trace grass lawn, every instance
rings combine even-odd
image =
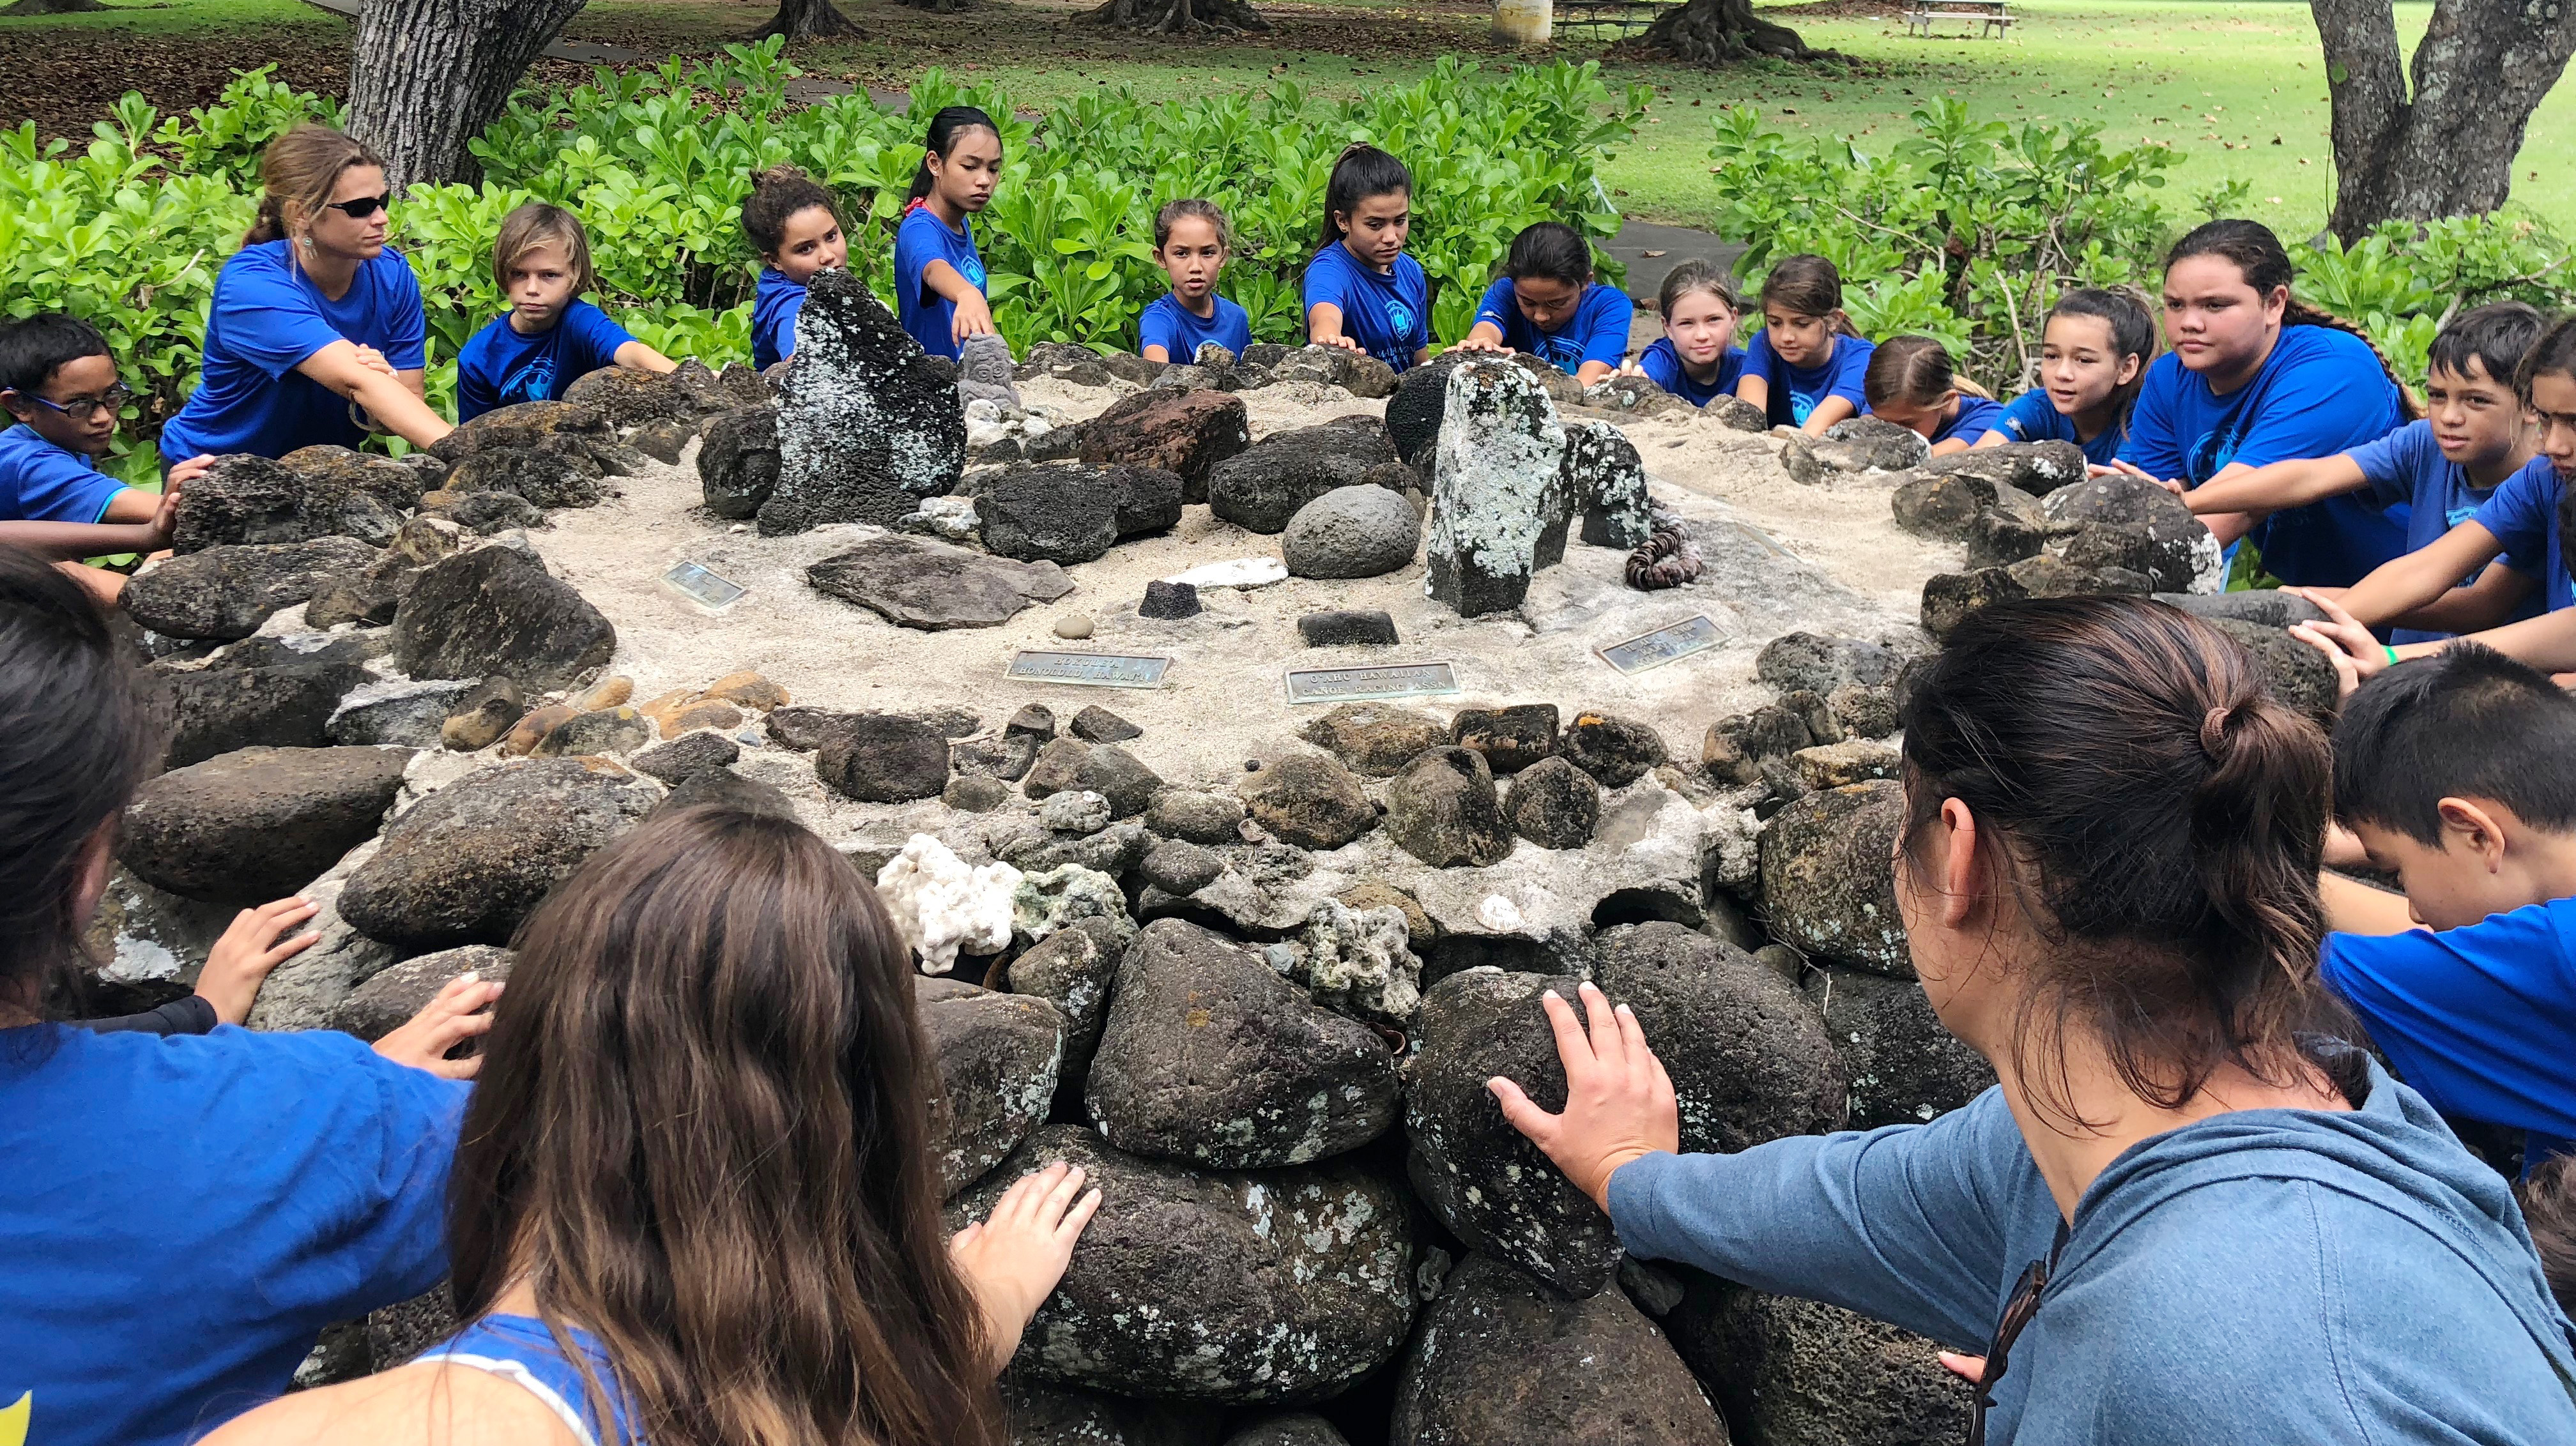
[[[210,32],[256,32],[271,27],[334,27],[341,23],[301,0],[159,0],[155,3],[135,3],[131,0],[104,0],[111,8],[105,11],[41,17],[0,17],[0,33],[44,27],[74,32],[119,32],[160,36],[195,35]]]

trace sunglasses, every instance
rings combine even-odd
[[[133,396],[132,390],[120,382],[95,397],[78,397],[66,402],[56,402],[35,392],[24,393],[31,399],[76,422],[86,423],[92,420],[103,407],[113,416],[121,413],[122,408]]]
[[[371,197],[358,197],[345,201],[325,203],[326,208],[340,211],[354,220],[365,220],[388,208],[390,200],[390,192]]]

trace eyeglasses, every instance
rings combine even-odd
[[[1987,1413],[1994,1405],[1992,1390],[2007,1371],[2009,1350],[2037,1311],[2051,1273],[2055,1250],[2050,1258],[2032,1261],[2023,1273],[2005,1307],[1985,1357],[1985,1365],[1973,1394],[1967,1440],[1968,1446],[1985,1446]],[[2063,1247],[2065,1231],[2061,1224],[2059,1248]]]
[[[66,402],[56,402],[35,392],[26,393],[30,398],[76,422],[86,423],[92,420],[101,408],[106,408],[111,416],[121,413],[122,408],[133,396],[132,390],[119,382],[96,397],[78,397]]]
[[[390,192],[371,197],[358,197],[345,201],[325,203],[326,208],[340,211],[354,220],[365,220],[388,208],[390,200]]]

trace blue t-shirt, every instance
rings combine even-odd
[[[2419,420],[2344,454],[2359,467],[2381,506],[2407,505],[2406,546],[2410,554],[2438,541],[2447,531],[2474,517],[2497,489],[2472,486],[2463,468],[2442,455],[2429,421]],[[2520,573],[2537,575],[2546,563],[2545,551],[2525,556],[2508,553],[2503,561]],[[2391,641],[2401,644],[2438,640],[2450,634],[2404,628],[2392,630]],[[2541,598],[2529,597],[2501,622],[2518,621],[2541,614]],[[2474,573],[2460,584],[2464,586],[2477,581]]]
[[[1518,307],[1514,280],[1507,276],[1494,281],[1480,301],[1475,323],[1491,323],[1500,329],[1504,344],[1516,351],[1541,357],[1565,374],[1575,375],[1586,362],[1600,362],[1615,368],[1626,356],[1635,303],[1619,288],[1587,283],[1571,314],[1556,332],[1540,331]]]
[[[514,1382],[542,1402],[584,1446],[645,1446],[635,1420],[638,1410],[615,1375],[612,1358],[596,1335],[566,1323],[564,1330],[590,1370],[587,1381],[580,1366],[567,1356],[544,1321],[524,1316],[496,1314],[481,1318],[415,1359],[415,1363],[439,1363],[486,1372]],[[594,1382],[609,1411],[609,1421],[601,1422],[593,1402],[589,1383]]]
[[[2402,424],[2397,390],[2366,341],[2323,325],[2283,327],[2261,370],[2240,389],[2222,398],[2170,351],[2151,363],[2131,416],[2121,459],[2158,478],[2178,478],[2195,488],[2234,462],[2258,466],[2289,459],[2331,456],[2380,438]],[[2355,493],[2272,514],[2247,535],[2261,552],[2264,569],[2288,584],[2347,586],[2405,550],[2407,516]]]
[[[94,459],[51,443],[23,423],[0,432],[0,521],[99,523],[123,484],[97,470]]]
[[[791,280],[777,269],[764,267],[759,276],[753,306],[752,329],[753,360],[755,368],[762,371],[793,354],[795,347],[795,323],[808,294],[806,284]]]
[[[367,434],[350,417],[350,403],[293,369],[339,339],[376,348],[396,371],[421,370],[426,364],[426,326],[419,285],[408,263],[391,247],[360,265],[348,292],[335,301],[325,297],[290,259],[290,242],[278,241],[245,247],[226,262],[216,282],[204,337],[199,385],[183,407],[163,428],[158,444],[163,458],[175,462],[200,454],[249,454],[274,458],[308,445],[358,446]]]
[[[559,399],[574,379],[614,364],[617,350],[635,339],[594,304],[575,298],[552,328],[534,335],[522,335],[513,328],[508,313],[494,320],[473,336],[460,352],[458,362],[457,409],[460,423],[502,406]]]
[[[1412,366],[1416,355],[1430,344],[1428,276],[1412,256],[1399,252],[1389,273],[1379,273],[1355,258],[1346,245],[1336,242],[1318,251],[1303,274],[1302,303],[1307,313],[1320,304],[1333,304],[1342,312],[1342,332],[1367,352],[1400,373]]]
[[[2079,438],[2074,418],[2058,412],[2044,388],[2025,392],[2003,408],[2000,416],[1989,424],[1989,430],[1999,431],[2015,442],[2064,441],[2080,445],[2088,463],[2107,466],[2117,458],[2128,433],[2125,420],[2102,431],[2088,442]]]
[[[445,1274],[445,1190],[469,1086],[394,1064],[342,1032],[255,1033],[224,1024],[205,1035],[165,1036],[36,1025],[0,1034],[0,1413],[27,1394],[29,1446],[176,1446],[283,1392],[323,1327],[426,1292]]]
[[[1202,343],[1215,342],[1239,358],[1252,345],[1247,312],[1241,306],[1221,296],[1214,296],[1212,316],[1202,319],[1169,293],[1147,306],[1139,321],[1139,351],[1156,344],[1164,347],[1170,362],[1190,363]]]
[[[2349,1005],[2402,1078],[2439,1111],[2527,1132],[2526,1162],[2535,1162],[2576,1142],[2576,899],[2560,899],[2490,916],[2477,924],[2436,932],[2419,929],[2388,936],[2329,934],[2321,958],[2321,979]]]
[[[1965,439],[1972,446],[1989,431],[1999,429],[2004,407],[1991,399],[1959,392],[1955,410],[1927,440],[1936,445],[1955,438]]]
[[[1857,415],[1867,410],[1863,379],[1875,344],[1867,339],[1842,335],[1830,335],[1831,354],[1815,367],[1793,367],[1778,356],[1764,330],[1748,346],[1743,376],[1764,378],[1769,388],[1768,414],[1773,425],[1803,425],[1817,406],[1833,396],[1848,399]]]
[[[2529,576],[2537,571],[2546,611],[2555,611],[2576,602],[2576,583],[2571,583],[2556,518],[2563,482],[2547,457],[2536,457],[2496,488],[2472,519],[2491,532],[2502,546],[2507,563]]]
[[[1744,368],[1746,353],[1742,347],[1729,346],[1717,357],[1717,375],[1713,382],[1705,387],[1691,378],[1675,345],[1668,337],[1653,342],[1639,357],[1638,367],[1663,390],[1698,407],[1704,407],[1719,396],[1732,394]]]
[[[974,237],[971,218],[966,219],[961,230],[953,230],[924,204],[904,216],[897,232],[894,262],[901,324],[929,354],[956,359],[963,349],[952,333],[954,304],[929,288],[922,277],[932,261],[946,261],[980,292],[988,283]]]

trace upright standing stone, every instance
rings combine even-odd
[[[779,388],[777,483],[758,511],[763,536],[797,532],[830,522],[864,522],[887,526],[918,509],[921,499],[951,493],[961,475],[965,454],[965,425],[955,381],[910,338],[855,274],[831,270],[815,276],[797,323],[797,350]]]
[[[1554,525],[1560,550],[1566,509],[1559,491],[1568,437],[1543,389],[1524,370],[1505,361],[1460,363],[1452,372],[1434,455],[1428,553],[1430,596],[1468,617],[1519,607],[1541,558],[1543,535]]]

